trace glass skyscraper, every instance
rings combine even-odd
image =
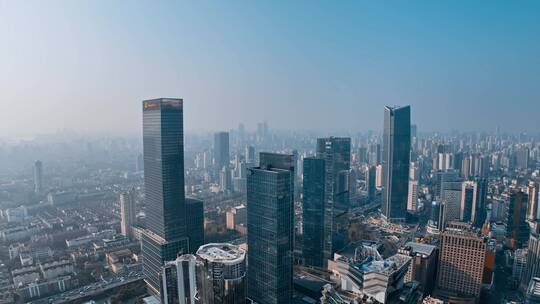
[[[327,138],[317,138],[316,157],[324,159],[325,163],[325,186],[324,193],[325,197],[324,208],[324,236],[323,249],[324,263],[329,258],[331,258],[333,253],[344,245],[344,242],[339,242],[338,239],[344,239],[345,230],[340,234],[338,224],[336,218],[340,215],[348,212],[349,204],[349,174],[350,166],[351,144],[350,138],[331,137]]]
[[[224,166],[228,168],[230,160],[229,153],[229,132],[218,132],[214,134],[214,157],[215,163],[217,170],[221,170]]]
[[[186,220],[187,226],[187,234],[189,238],[189,252],[193,254],[198,250],[200,246],[204,245],[204,206],[203,201],[193,198],[186,198],[186,212],[187,216]]]
[[[408,187],[411,137],[410,106],[398,107],[392,107],[386,106],[384,114],[383,149],[383,191],[382,214],[388,221],[405,221],[407,209]]]
[[[143,131],[146,216],[147,229],[142,237],[143,271],[148,286],[153,293],[159,294],[161,269],[165,261],[175,260],[178,255],[189,252],[188,226],[186,219],[186,205],[184,189],[184,162],[183,139],[183,99],[173,99],[163,98],[143,101]]]
[[[303,255],[306,265],[318,267],[324,267],[328,258],[324,253],[325,217],[325,160],[321,158],[311,157],[305,157],[303,163],[303,248]]]
[[[293,195],[294,191],[293,186],[293,155],[260,153],[260,167],[248,168],[247,179],[247,203],[248,253],[248,298],[260,304],[284,304],[291,303],[292,293],[294,212]]]

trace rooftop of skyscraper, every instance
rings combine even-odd
[[[245,251],[239,247],[228,243],[211,243],[200,247],[197,252],[198,256],[206,260],[214,262],[233,263],[239,262],[243,260],[245,256]]]

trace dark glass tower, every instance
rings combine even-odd
[[[220,170],[225,166],[229,166],[230,159],[229,156],[229,132],[218,132],[214,134],[214,156],[216,168]]]
[[[350,166],[350,162],[351,142],[350,138],[328,137],[330,138],[321,138],[317,139],[316,157],[324,159],[325,163],[325,193],[324,216],[324,260],[330,258],[335,251],[342,247],[338,239],[344,239],[345,232],[340,234],[340,230],[337,219],[340,215],[344,214],[348,211],[349,203],[349,185],[348,181]]]
[[[376,188],[376,166],[369,166],[369,167],[366,171],[365,175],[366,185],[368,196],[369,201],[370,203],[374,201],[375,200]]]
[[[179,99],[161,99],[143,101],[143,131],[146,216],[147,229],[142,237],[143,271],[148,286],[153,293],[159,294],[161,268],[165,261],[175,260],[177,255],[189,252],[189,241],[187,237],[186,210],[184,191],[184,162],[183,139],[183,101]]]
[[[292,294],[293,252],[294,209],[293,198],[294,191],[293,186],[293,155],[260,153],[260,167],[248,168],[247,179],[247,217],[248,239],[248,297],[259,304],[284,304],[291,303]]]
[[[519,190],[512,190],[508,197],[508,203],[506,206],[507,219],[505,224],[507,233],[506,237],[509,243],[508,247],[515,249],[521,248],[526,242],[530,233],[530,229],[526,219],[526,213],[528,201],[528,197],[527,194]]]
[[[388,221],[404,221],[406,218],[406,212],[408,193],[408,185],[410,153],[411,140],[410,133],[411,129],[410,122],[410,106],[398,107],[392,107],[386,106],[384,114],[383,149],[383,157],[382,161],[383,169],[383,191],[382,214]]]
[[[476,178],[477,187],[476,198],[475,211],[475,215],[473,221],[474,226],[478,228],[482,227],[486,220],[487,214],[487,200],[488,186],[488,182],[487,178]]]
[[[317,148],[316,153],[317,157],[325,159],[326,161],[327,174],[329,186],[328,188],[333,198],[334,204],[334,208],[341,210],[346,210],[349,206],[349,197],[348,176],[350,168],[351,150],[351,138],[328,137],[330,138],[317,138]]]
[[[189,252],[193,254],[204,244],[204,206],[203,201],[193,198],[186,198],[186,212],[187,216],[186,220],[187,228],[187,234],[189,238]]]
[[[320,158],[310,157],[305,157],[303,163],[303,254],[306,265],[320,267],[324,267],[326,261],[324,253],[324,235],[325,223],[324,219],[325,209],[325,160]]]

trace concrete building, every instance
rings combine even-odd
[[[419,184],[418,180],[409,180],[408,189],[407,210],[408,212],[412,212],[413,213],[417,211],[418,194],[418,190]]]
[[[411,257],[401,254],[396,254],[384,260],[374,248],[365,246],[354,247],[348,246],[343,250],[336,252],[333,259],[328,262],[328,269],[331,273],[331,278],[339,288],[339,296],[350,294],[352,298],[369,298],[377,301],[377,303],[388,303],[389,297],[399,291],[404,285],[404,279],[411,261]],[[329,298],[323,303],[333,303]]]
[[[405,282],[416,281],[420,283],[423,289],[425,294],[430,294],[435,286],[438,261],[438,248],[433,245],[412,242],[408,242],[404,247],[399,249],[398,253],[409,256],[413,259],[409,265],[408,270],[404,278]]]
[[[439,262],[437,281],[437,291],[434,293],[440,297],[453,298],[459,298],[465,300],[478,299],[481,291],[487,249],[486,238],[482,236],[478,230],[473,228],[470,224],[456,222],[452,222],[448,224],[441,237],[441,252]]]
[[[527,220],[530,222],[535,222],[536,220],[540,220],[540,211],[538,207],[539,203],[539,195],[540,185],[538,182],[530,181],[528,185],[524,188],[526,188],[526,192],[528,196],[527,216]]]
[[[74,270],[74,267],[72,262],[68,260],[61,260],[59,261],[55,261],[53,262],[40,264],[40,270],[44,279],[49,280],[55,279],[55,278],[68,275],[73,274]]]
[[[226,213],[226,223],[227,229],[232,230],[236,230],[237,225],[244,226],[246,225],[247,215],[247,209],[244,205],[240,205],[240,206],[233,207],[231,210]]]
[[[134,190],[126,192],[122,192],[119,197],[120,206],[121,224],[121,234],[126,237],[131,238],[132,233],[131,232],[132,227],[136,224],[136,212],[135,205]]]

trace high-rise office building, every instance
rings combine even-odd
[[[488,201],[487,203],[488,185],[488,179],[480,177],[475,179],[477,189],[476,195],[476,199],[475,210],[473,218],[473,225],[478,228],[483,226],[487,218],[487,207]]]
[[[398,107],[392,107],[386,106],[384,116],[383,149],[382,166],[383,164],[383,190],[382,215],[389,221],[405,221],[406,215],[408,192],[409,169],[411,141],[410,134],[410,106]]]
[[[418,166],[418,164],[419,163],[411,162],[409,170],[409,179],[412,180],[419,180],[420,178],[420,170]]]
[[[189,253],[195,253],[198,248],[204,244],[204,205],[202,200],[187,197],[185,201],[186,203],[186,216],[187,234],[189,238]]]
[[[453,189],[460,187],[463,180],[459,175],[458,171],[454,170],[439,171],[440,170],[435,173],[435,181],[434,194],[437,199],[442,199],[444,192],[445,186],[449,186]]]
[[[525,302],[523,303],[530,304],[540,304],[540,279],[539,277],[536,277],[532,278],[526,290],[525,295]]]
[[[438,259],[438,248],[433,245],[412,242],[408,242],[404,247],[398,250],[398,253],[412,257],[412,261],[409,265],[409,268],[405,277],[405,282],[416,281],[420,283],[424,290],[425,294],[430,294],[434,287],[436,278]]]
[[[369,201],[372,202],[375,200],[376,188],[376,170],[377,170],[376,166],[369,166],[367,170],[366,169],[365,177],[366,185],[368,196]]]
[[[202,262],[201,280],[202,286],[199,292],[201,303],[208,304],[246,304],[246,272],[245,251],[237,246],[224,243],[211,243],[200,247],[197,252],[197,256]]]
[[[540,277],[540,222],[536,221],[537,222],[532,223],[529,237],[528,246],[526,265],[522,273],[520,288],[521,290],[525,290],[528,286],[531,281],[533,277]]]
[[[506,196],[508,201],[507,205],[506,214],[507,218],[505,223],[507,235],[508,246],[513,249],[521,248],[529,236],[529,226],[526,220],[527,205],[528,199],[527,194],[519,190],[514,189]]]
[[[445,204],[435,201],[433,201],[431,206],[430,217],[428,223],[426,227],[428,233],[435,234],[440,234],[444,229],[446,223],[445,214]]]
[[[160,294],[160,276],[162,268],[165,262],[175,260],[178,255],[189,252],[189,240],[187,232],[185,194],[184,190],[184,162],[183,139],[183,100],[163,98],[143,101],[143,130],[144,164],[145,197],[146,207],[146,229],[142,236],[143,274],[150,291],[155,294]]]
[[[460,217],[460,221],[465,222],[472,222],[476,217],[476,209],[477,199],[476,197],[478,192],[477,189],[477,183],[473,181],[466,181],[462,183],[461,198]]]
[[[292,155],[261,153],[260,158],[260,167],[248,168],[247,181],[247,210],[248,246],[249,250],[248,259],[248,297],[255,302],[262,304],[284,304],[291,303],[292,293],[293,235],[294,227],[293,180],[294,168]]]
[[[172,261],[167,262],[162,268],[161,273],[161,303],[166,304],[197,304],[201,303],[199,293],[202,288],[201,276],[202,267],[203,267],[202,263],[195,255],[189,254],[185,254]]]
[[[324,267],[330,257],[327,250],[325,256],[324,243],[325,241],[324,236],[331,233],[332,226],[332,222],[325,223],[325,180],[326,176],[325,171],[325,160],[321,158],[311,157],[305,157],[303,163],[303,254],[306,265],[320,267]],[[325,229],[330,229],[330,232],[325,233]]]
[[[214,158],[216,169],[220,170],[224,167],[228,167],[230,162],[229,149],[229,132],[218,132],[214,134]]]
[[[408,212],[412,212],[413,213],[417,211],[418,189],[419,184],[418,180],[409,180],[408,189],[407,210]]]
[[[472,162],[471,158],[472,159],[470,155],[465,155],[462,161],[462,165],[460,169],[460,174],[465,180],[469,180],[472,176],[471,171]]]
[[[246,162],[248,165],[249,166],[255,166],[256,161],[255,156],[255,148],[252,146],[246,146],[245,151],[245,156]]]
[[[381,165],[377,165],[376,168],[376,187],[378,188],[382,188],[383,186],[383,166]]]
[[[317,138],[316,157],[324,159],[325,167],[325,182],[324,193],[325,197],[324,208],[324,251],[323,253],[324,259],[331,258],[332,254],[341,246],[338,240],[343,238],[342,236],[346,233],[343,228],[338,227],[337,217],[347,212],[349,207],[350,194],[349,191],[349,176],[350,164],[351,142],[350,138],[330,137],[326,138]]]
[[[327,138],[317,138],[316,156],[325,159],[326,171],[327,178],[326,179],[328,194],[328,198],[327,199],[332,201],[335,208],[346,211],[349,206],[349,195],[348,176],[350,168],[351,148],[351,138],[329,137]]]
[[[380,164],[381,162],[381,145],[376,143],[372,143],[374,144],[369,145],[369,150],[368,157],[369,165],[376,166]]]
[[[33,169],[34,192],[40,194],[43,190],[43,183],[42,185],[43,179],[43,170],[42,161],[38,160],[34,162]]]
[[[136,214],[134,194],[134,189],[126,192],[122,192],[119,196],[120,207],[121,221],[121,234],[127,237],[131,237],[131,230],[136,221]]]
[[[446,181],[441,184],[442,191],[441,192],[441,200],[445,205],[446,216],[446,220],[459,220],[461,211],[462,187],[463,180],[459,179],[454,181]]]
[[[220,171],[220,176],[219,174],[220,179],[219,182],[220,190],[225,192],[226,191],[232,191],[233,189],[231,170],[227,167],[223,167]]]
[[[539,213],[540,211],[538,207],[539,203],[539,196],[540,184],[537,182],[532,181],[526,186],[526,190],[529,200],[528,199],[527,216],[527,220],[531,222],[535,222],[536,220],[540,220],[540,215]]]
[[[471,299],[475,299],[479,298],[481,290],[487,249],[486,240],[479,232],[468,224],[456,222],[451,222],[442,234],[441,241],[441,252],[439,262],[437,280],[437,289],[436,294],[441,297],[449,297]]]
[[[525,147],[520,147],[515,153],[515,167],[522,170],[527,169],[529,166],[529,152],[530,154],[529,148]]]

